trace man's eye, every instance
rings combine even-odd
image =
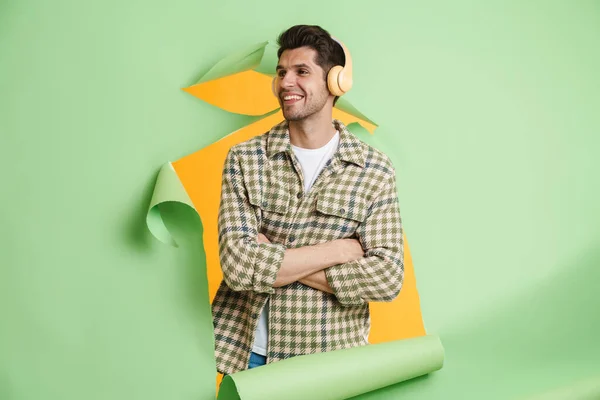
[[[299,73],[299,75],[307,75],[308,73],[308,71],[306,70],[300,70]]]
[[[285,71],[281,70],[279,71],[278,72],[278,76],[279,78],[283,78],[285,75]]]

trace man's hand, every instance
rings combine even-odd
[[[264,234],[260,233],[259,232],[257,240],[259,244],[268,244],[272,243],[270,241]]]
[[[364,257],[364,251],[359,241],[355,239],[339,239],[325,244],[331,246],[332,251],[337,251],[339,263],[340,264],[357,260]],[[334,292],[327,280],[324,270],[321,270],[305,277],[299,280],[301,283],[324,292],[334,294]]]
[[[360,242],[356,239],[339,239],[332,242],[332,248],[339,253],[338,254],[339,264],[341,264],[357,260],[364,257],[364,251]]]

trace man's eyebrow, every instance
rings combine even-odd
[[[308,65],[304,63],[300,63],[302,64],[296,64],[291,67],[294,68],[306,68],[310,69],[312,68]],[[276,70],[286,69],[283,66],[279,65],[277,65]]]

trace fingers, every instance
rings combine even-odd
[[[259,232],[257,240],[259,244],[266,243],[266,244],[270,244],[271,243],[269,239],[263,234]]]

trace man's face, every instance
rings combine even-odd
[[[275,88],[278,93],[278,97],[285,119],[289,121],[299,121],[307,118],[323,110],[329,98],[333,98],[328,91],[324,77],[324,71],[315,61],[317,54],[315,50],[308,47],[301,47],[296,49],[286,50],[281,54],[277,68],[277,79]]]

